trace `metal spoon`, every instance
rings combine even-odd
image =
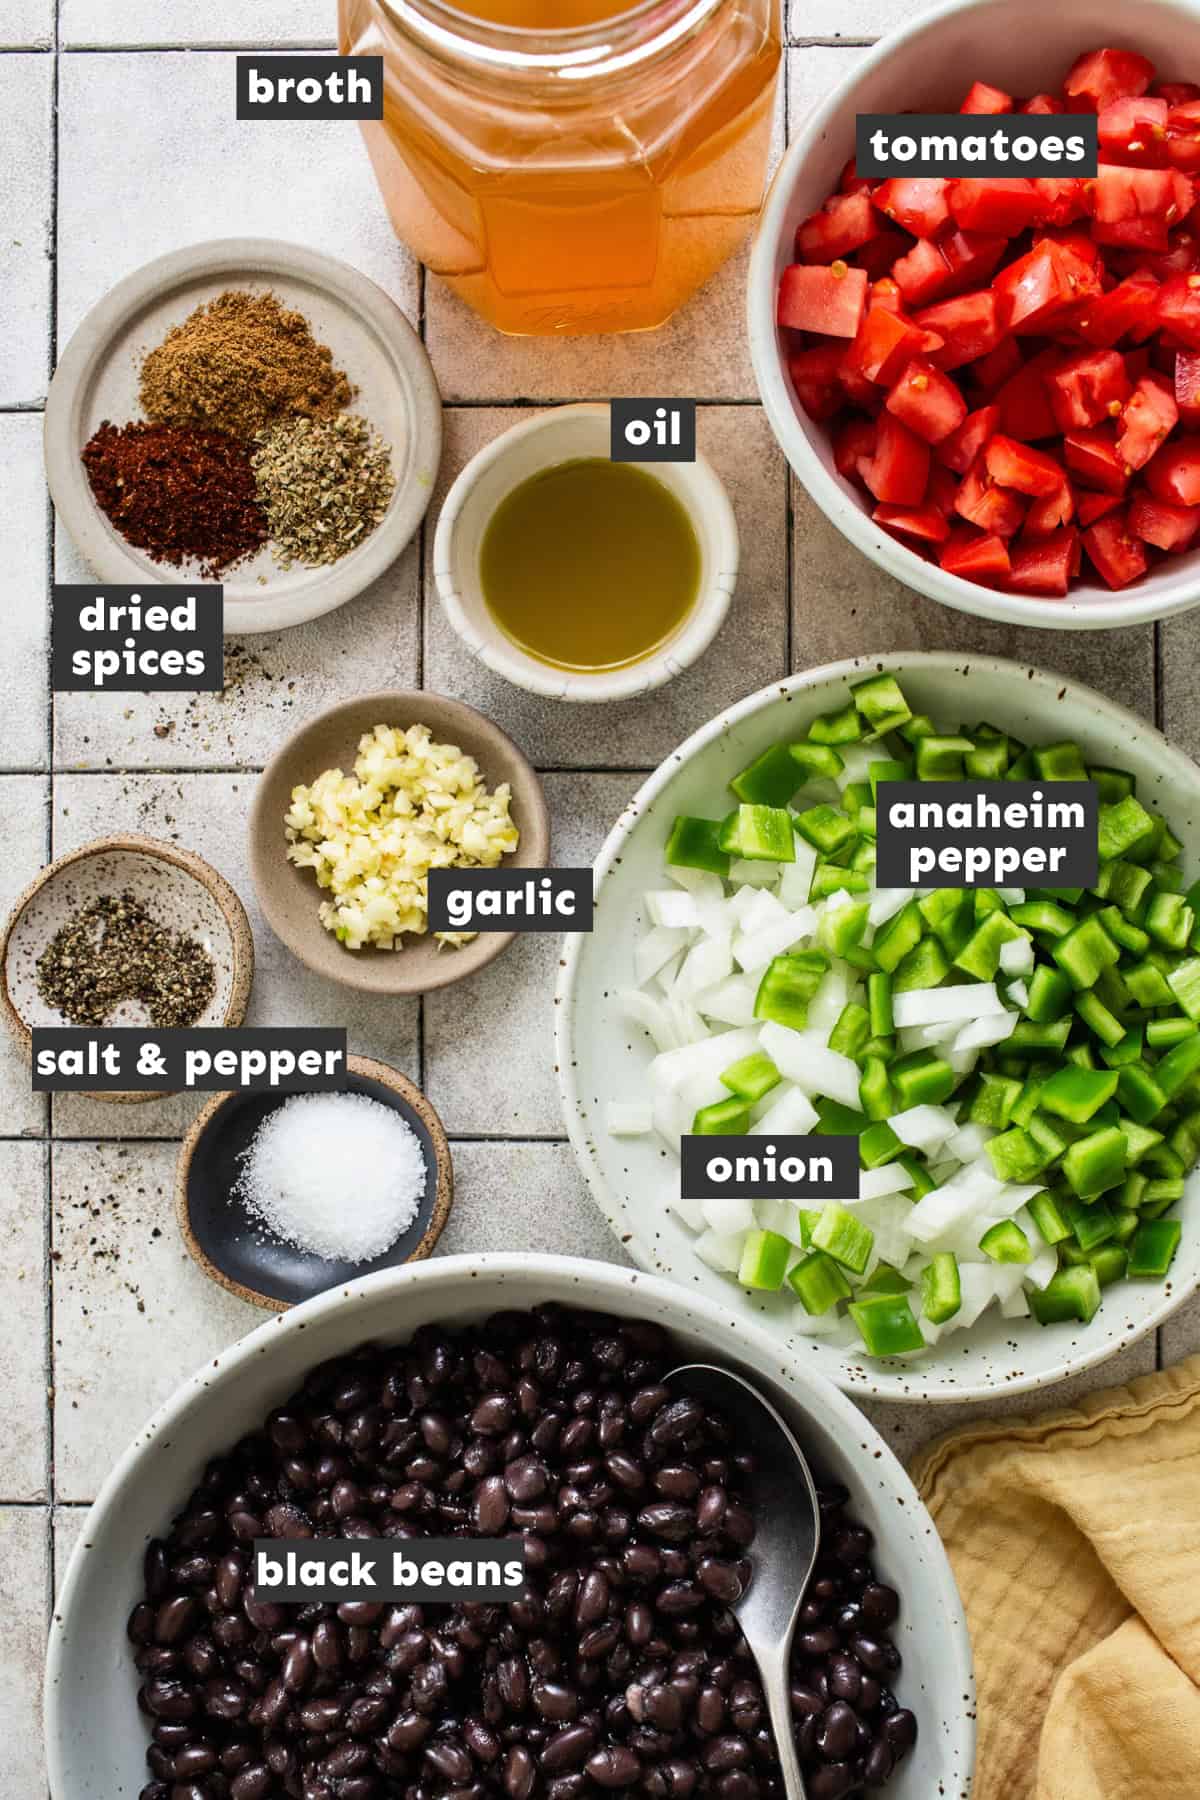
[[[737,1423],[741,1443],[753,1455],[756,1531],[752,1553],[756,1573],[745,1594],[732,1606],[759,1669],[788,1800],[805,1800],[805,1789],[796,1752],[790,1697],[790,1649],[796,1621],[816,1559],[821,1528],[817,1493],[806,1459],[786,1421],[753,1384],[727,1369],[702,1363],[680,1366],[665,1377],[667,1385],[705,1403]]]

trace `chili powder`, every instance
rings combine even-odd
[[[156,561],[177,566],[191,560],[199,564],[204,578],[215,579],[225,570],[259,549],[268,537],[267,521],[257,499],[255,478],[247,446],[231,436],[217,430],[135,423],[119,427],[105,420],[81,453],[96,502],[124,538]]]

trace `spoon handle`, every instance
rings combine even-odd
[[[774,1647],[768,1649],[758,1645],[757,1657],[778,1757],[788,1800],[806,1800],[806,1793],[794,1742],[794,1722],[791,1710],[788,1648],[784,1647],[782,1654]]]

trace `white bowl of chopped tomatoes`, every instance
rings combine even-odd
[[[885,38],[805,122],[775,178],[758,231],[748,287],[751,349],[766,411],[792,467],[818,504],[851,542],[900,580],[951,607],[1008,623],[1095,629],[1157,619],[1200,604],[1200,10],[1171,0],[1132,0],[1106,14],[1090,0],[951,0]],[[1101,159],[1096,177],[863,180],[853,164],[856,114],[1097,112]]]

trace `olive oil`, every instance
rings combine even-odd
[[[557,668],[591,672],[621,669],[646,658],[675,633],[691,611],[698,597],[701,559],[699,543],[685,508],[664,483],[632,464],[587,457],[552,466],[521,483],[498,506],[485,531],[480,552],[480,577],[485,604],[504,633],[528,655]]]

